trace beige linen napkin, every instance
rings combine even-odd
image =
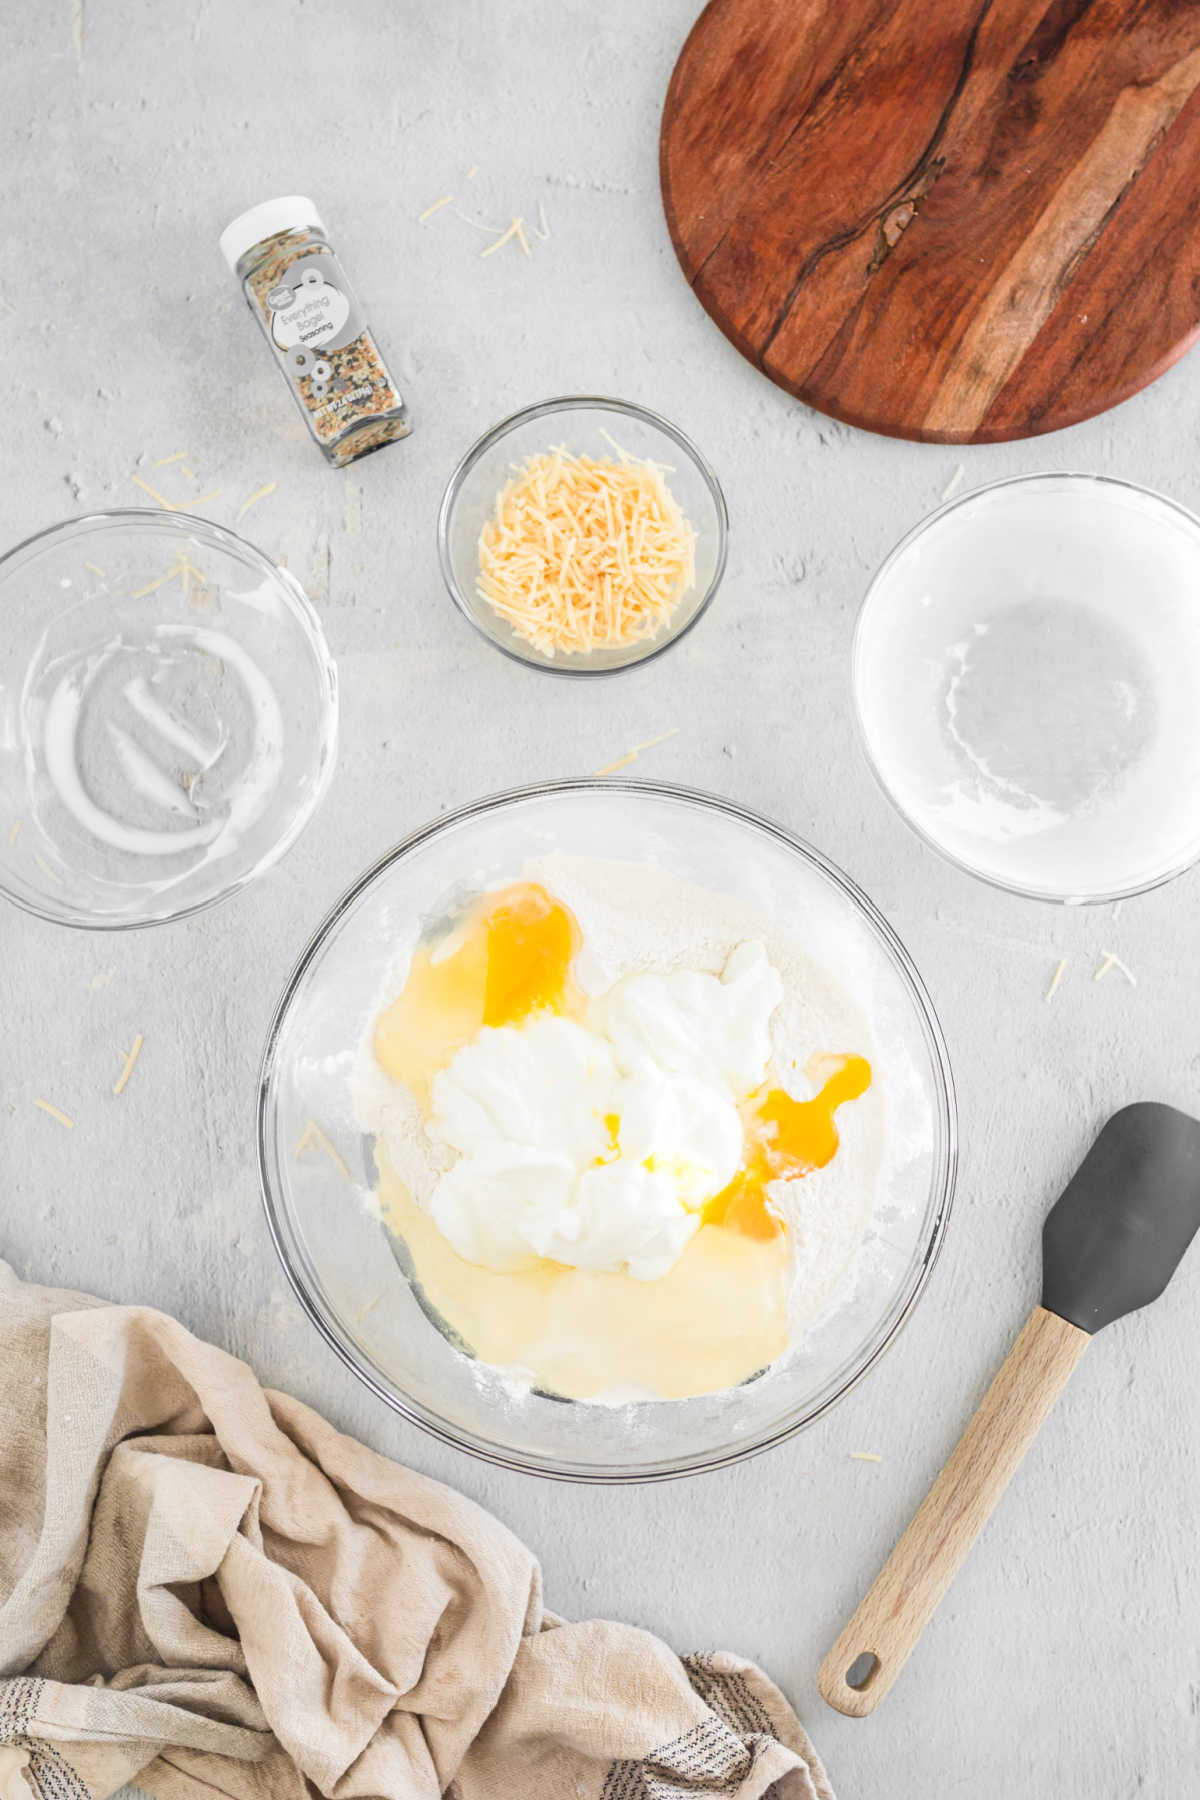
[[[334,1800],[426,1800],[448,1791],[459,1800],[680,1800],[693,1796],[833,1800],[822,1768],[788,1703],[759,1670],[726,1652],[681,1660],[648,1633],[611,1622],[565,1623],[543,1612],[537,1561],[502,1525],[464,1498],[369,1451],[290,1397],[262,1389],[248,1367],[158,1312],[25,1285],[0,1261],[0,1800],[102,1800],[129,1779],[161,1800],[306,1800],[312,1789]]]

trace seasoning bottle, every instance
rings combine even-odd
[[[329,462],[340,467],[409,434],[411,428],[405,403],[389,373],[353,291],[331,247],[312,201],[293,195],[259,204],[236,218],[220,236],[220,248],[272,348],[311,433]]]

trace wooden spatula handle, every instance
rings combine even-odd
[[[820,1670],[817,1683],[824,1699],[842,1713],[860,1717],[871,1713],[891,1687],[956,1572],[992,1512],[1090,1340],[1088,1333],[1039,1306],[1035,1308],[944,1468]],[[845,1677],[863,1655],[876,1659],[861,1686],[851,1686]]]

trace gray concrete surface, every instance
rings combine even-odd
[[[681,281],[658,205],[655,142],[661,98],[692,2],[533,5],[107,0],[29,1],[4,13],[0,113],[6,228],[0,262],[6,403],[0,450],[0,534],[7,542],[74,510],[139,501],[131,473],[185,447],[223,522],[260,482],[279,483],[245,525],[317,590],[345,693],[342,761],[325,810],[282,867],[231,904],[185,925],[120,937],[74,934],[1,910],[0,1250],[29,1276],[167,1308],[380,1449],[456,1485],[493,1509],[541,1553],[552,1607],[642,1622],[683,1648],[729,1645],[760,1659],[798,1704],[844,1800],[1027,1796],[1034,1800],[1184,1799],[1200,1782],[1200,1406],[1196,1384],[1200,1257],[1195,1251],[1160,1304],[1100,1338],[898,1686],[875,1719],[851,1723],[823,1707],[813,1681],[823,1653],[955,1438],[1036,1294],[1040,1217],[1102,1114],[1135,1095],[1197,1105],[1200,873],[1112,912],[1056,911],[995,894],[940,864],[892,816],[861,763],[847,705],[847,652],[854,611],[870,569],[965,463],[968,483],[1039,467],[1112,471],[1200,504],[1196,360],[1102,420],[1040,442],[964,453],[873,439],[814,416],[756,375],[719,336]],[[641,771],[734,795],[806,835],[865,884],[908,942],[941,1010],[960,1084],[963,1159],[956,1215],[933,1283],[897,1346],[856,1392],[807,1435],[728,1473],[650,1489],[592,1492],[494,1471],[392,1419],[324,1349],[284,1285],[261,1215],[252,1152],[253,1081],[269,1009],[308,930],[361,866],[412,826],[487,789],[592,770],[673,725],[680,734],[642,758]],[[636,397],[678,420],[710,454],[727,489],[733,525],[730,575],[709,617],[679,650],[640,673],[580,689],[507,664],[451,611],[434,563],[433,514],[447,472],[474,434],[518,404],[564,390]],[[316,197],[411,395],[416,435],[346,475],[328,471],[310,447],[215,246],[233,212],[282,190]],[[544,210],[552,235],[527,263],[514,245],[481,262],[484,239],[446,210],[420,227],[418,213],[447,192],[485,220]],[[108,1089],[135,1032],[146,1047],[125,1095]],[[1112,949],[1138,977],[1092,982],[1101,951]],[[75,1115],[73,1134],[33,1108],[41,1093]],[[1062,956],[1067,975],[1051,1007],[1041,997]]]

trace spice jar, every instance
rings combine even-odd
[[[312,435],[329,462],[339,467],[408,434],[411,428],[405,404],[390,375],[347,278],[334,254],[312,201],[294,196],[265,202],[240,215],[221,234],[220,247],[277,358]]]

